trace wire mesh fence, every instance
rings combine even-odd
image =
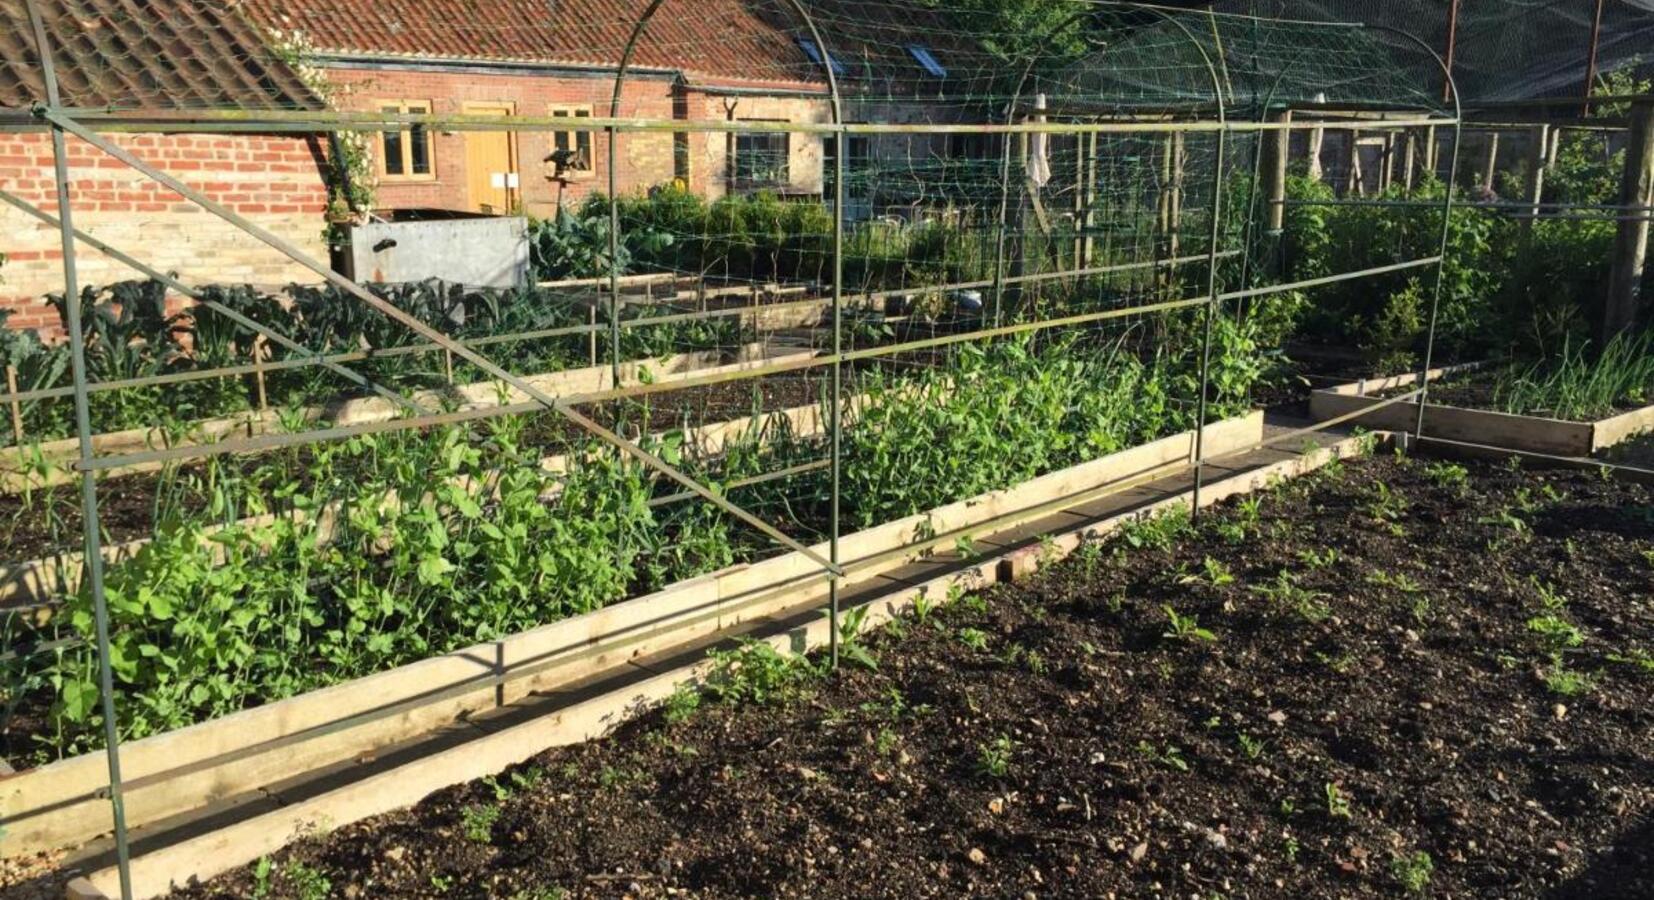
[[[918,516],[904,550],[973,555],[969,534],[926,534],[926,512],[1191,430],[1186,466],[1197,500],[1208,463],[1203,427],[1254,408],[1277,350],[1306,319],[1384,363],[1424,372],[1416,388],[1382,401],[1397,406],[1427,390],[1438,337],[1459,353],[1476,324],[1457,301],[1484,289],[1452,257],[1481,234],[1438,177],[1461,168],[1458,107],[1431,43],[1385,28],[1096,2],[996,33],[962,8],[853,0],[563,5],[558,16],[500,20],[445,1],[405,18],[340,4],[247,3],[244,12],[144,12],[3,0],[16,34],[42,34],[12,50],[39,105],[0,97],[52,170],[39,184],[0,187],[8,215],[62,244],[61,345],[11,340],[10,566],[4,624],[5,757],[34,765],[108,752],[108,792],[121,816],[120,746],[606,608],[739,565],[792,557],[802,578],[826,583],[836,638],[846,535]],[[509,287],[346,278],[325,257],[379,209],[423,203],[453,185],[486,210],[530,213],[526,279]],[[305,148],[320,180],[303,188],[303,228],[199,175],[176,141],[219,141],[232,157],[252,138]],[[292,283],[210,283],[200,254],[159,263],[143,232],[178,218],[235,230]],[[459,60],[539,83],[509,103],[443,80],[473,78]],[[1611,203],[1600,184],[1554,176],[1539,203]],[[1612,152],[1597,132],[1563,138],[1560,161]],[[103,216],[102,190],[129,191],[145,207]],[[1522,169],[1488,170],[1496,188],[1528,183]],[[145,789],[165,782],[165,766],[140,773]],[[337,728],[404,713],[396,704]]]

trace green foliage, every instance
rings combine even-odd
[[[1405,891],[1412,893],[1423,893],[1429,885],[1435,868],[1433,860],[1429,853],[1420,850],[1407,854],[1400,854],[1392,857],[1390,869],[1392,875]]]
[[[502,808],[497,804],[472,804],[461,810],[461,829],[467,839],[473,843],[486,844],[491,842],[493,835],[492,831],[502,812]]]
[[[1529,364],[1517,364],[1497,370],[1493,376],[1493,406],[1503,411],[1523,415],[1541,414],[1557,418],[1585,421],[1607,417],[1623,407],[1644,405],[1654,398],[1654,332],[1619,334],[1594,354],[1589,344],[1565,340],[1558,355]]]
[[[1015,745],[1009,737],[1002,734],[990,742],[978,746],[977,768],[980,773],[994,779],[1000,779],[1008,776],[1015,749]]]
[[[732,704],[754,703],[759,705],[785,703],[797,697],[808,683],[817,677],[817,671],[804,656],[782,653],[766,642],[743,640],[738,648],[725,651],[712,651],[709,655],[714,664],[714,670],[708,681],[708,690],[721,702]]]
[[[1348,205],[1289,205],[1286,240],[1290,280],[1304,280],[1436,256],[1441,250],[1441,203],[1448,188],[1428,178],[1408,196],[1399,185],[1376,198],[1381,201],[1413,200],[1418,206]],[[1416,272],[1404,271],[1315,288],[1307,294],[1313,305],[1303,324],[1308,334],[1324,341],[1358,346],[1375,361],[1395,366],[1421,347],[1433,292]],[[1439,345],[1449,349],[1468,347],[1486,326],[1494,297],[1502,290],[1504,264],[1511,252],[1509,241],[1515,226],[1474,209],[1458,205],[1450,218],[1440,306]],[[1330,187],[1302,176],[1289,177],[1288,196],[1294,200],[1324,202],[1334,197]]]
[[[1169,630],[1161,636],[1168,638],[1192,643],[1199,642],[1216,642],[1218,637],[1211,631],[1199,626],[1197,617],[1192,615],[1181,615],[1171,605],[1163,605],[1163,609],[1167,615]]]

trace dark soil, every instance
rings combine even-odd
[[[1654,651],[1654,492],[1591,474],[1455,467],[1385,458],[1341,467],[1267,494],[1259,513],[1233,506],[1162,549],[1147,529],[1078,556],[1021,585],[1000,587],[870,640],[878,670],[849,667],[770,706],[713,704],[674,725],[655,712],[599,742],[551,751],[497,781],[446,789],[415,806],[283,850],[269,868],[270,896],[295,896],[324,879],[337,897],[732,897],[1398,897],[1410,873],[1437,897],[1654,897],[1654,666],[1625,661]],[[1532,627],[1550,587],[1566,598],[1549,613],[1579,629],[1581,642],[1557,657]],[[254,873],[242,869],[182,896],[257,897]],[[1172,638],[1167,605],[1212,635]],[[1583,690],[1558,694],[1562,672],[1583,676]]]

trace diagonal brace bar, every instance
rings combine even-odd
[[[788,548],[804,555],[837,577],[844,573],[841,567],[638,446],[573,410],[568,404],[552,396],[484,356],[312,259],[300,248],[208,198],[176,178],[147,163],[55,109],[36,106],[36,114],[187,199],[213,215],[232,224],[419,335],[471,363],[488,374],[523,392],[542,406],[555,411],[649,467],[657,471]]]

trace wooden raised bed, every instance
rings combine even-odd
[[[552,691],[638,658],[689,645],[746,622],[826,599],[828,579],[815,562],[795,551],[674,585],[664,590],[509,637],[121,746],[127,821],[134,828],[265,787],[300,773],[356,758],[538,692]],[[839,543],[848,579],[863,582],[905,565],[978,528],[1004,529],[1046,514],[1052,502],[1185,471],[1193,458],[1194,432],[1185,432],[1026,482],[843,537]],[[0,857],[77,845],[110,828],[105,755],[97,751],[0,779]],[[1250,449],[1263,439],[1261,412],[1207,426],[1205,444],[1210,457]]]
[[[764,342],[745,343],[731,354],[720,351],[704,351],[622,363],[621,386],[652,382],[658,383],[728,371],[742,371],[760,364],[801,358],[814,353],[787,353],[773,356]],[[78,439],[69,438],[41,443],[37,447],[54,468],[44,481],[27,474],[21,448],[11,447],[0,455],[0,491],[16,492],[26,484],[36,487],[73,482],[77,476],[70,467],[79,457]],[[502,401],[499,382],[491,380],[444,389],[416,392],[409,398],[430,409],[440,409],[453,402],[460,409],[478,409],[526,402],[531,399],[518,388],[507,388]],[[306,421],[319,427],[339,427],[391,420],[404,414],[404,409],[384,397],[366,397],[302,410]],[[231,437],[251,437],[280,429],[280,411],[271,409],[194,422],[189,438],[175,446],[205,444]],[[614,388],[612,366],[606,364],[528,376],[525,381],[552,396],[597,392]],[[169,445],[160,428],[140,428],[94,435],[92,448],[99,456],[136,452]],[[154,470],[161,464],[122,466],[99,473],[100,477]]]
[[[253,816],[133,859],[131,869],[134,897],[155,897],[177,886],[206,879],[270,853],[321,828],[335,828],[417,802],[435,790],[491,774],[533,757],[547,748],[596,738],[680,688],[701,683],[710,667],[704,657],[687,657],[663,670],[640,668],[628,682],[503,729],[485,732],[461,744],[318,795]],[[919,597],[945,598],[955,586],[976,590],[996,580],[1008,580],[1060,560],[1089,540],[1096,540],[1135,519],[1192,503],[1190,492],[1184,491],[1076,526],[1057,524],[1079,512],[1059,500],[1039,522],[1044,537],[936,576],[908,581],[850,604],[868,608],[859,626],[865,632],[904,612]],[[1201,495],[1203,506],[1315,470],[1332,460],[1358,455],[1371,446],[1362,438],[1347,438],[1308,454],[1291,457],[1212,482]],[[824,646],[829,638],[828,622],[821,617],[794,616],[752,633],[782,652],[803,652]],[[118,895],[118,871],[111,866],[70,883],[70,897],[100,900]]]
[[[1584,458],[1642,432],[1654,430],[1654,405],[1589,423],[1441,405],[1430,403],[1424,413],[1424,436],[1535,453]],[[1411,433],[1416,428],[1419,405],[1414,400],[1375,408],[1384,403],[1383,394],[1415,388],[1420,378],[1417,373],[1364,381],[1313,391],[1310,401],[1310,416],[1318,422],[1371,409],[1354,421],[1371,428]],[[1433,369],[1431,380],[1471,371],[1475,365]]]

